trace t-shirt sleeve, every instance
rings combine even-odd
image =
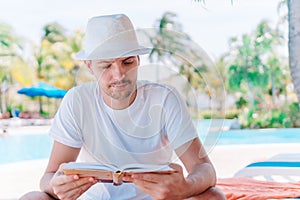
[[[168,95],[166,99],[165,105],[166,111],[166,131],[170,142],[173,148],[176,149],[195,138],[198,137],[197,131],[193,123],[189,112],[186,104],[183,99],[177,91],[173,87]]]
[[[69,90],[65,96],[64,97],[56,114],[54,118],[53,123],[49,131],[49,135],[55,140],[61,143],[71,147],[78,148],[82,147],[83,141],[80,127],[79,126],[79,122],[78,118],[79,117],[74,114],[74,109],[77,105],[78,108],[78,96],[76,99],[76,92],[73,87],[73,89]]]

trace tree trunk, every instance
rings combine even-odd
[[[272,71],[271,74],[271,82],[272,90],[271,88],[272,92],[272,106],[274,107],[277,103],[277,99],[276,88],[275,82],[274,78],[275,80],[274,76],[275,77]]]
[[[252,82],[249,80],[247,80],[248,91],[248,95],[249,99],[250,108],[253,109],[255,108],[254,101],[254,88]]]
[[[300,11],[300,1],[298,0],[288,0],[288,6],[289,14],[288,12],[289,28],[289,40],[288,44],[289,50],[289,63],[292,80],[294,85],[295,91],[297,93],[298,103],[300,100]]]

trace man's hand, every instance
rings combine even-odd
[[[180,199],[184,199],[187,195],[188,189],[188,185],[183,175],[183,171],[181,166],[176,164],[169,165],[177,171],[171,174],[166,174],[144,173],[134,173],[130,175],[123,178],[124,181],[131,181],[144,192],[150,195],[154,199],[160,200],[167,199],[173,199],[171,200]]]
[[[91,177],[85,177],[81,178],[77,175],[64,175],[60,168],[55,174],[51,180],[50,182],[50,186],[52,187],[54,193],[59,199],[68,200],[75,200],[82,194],[86,191],[93,185],[98,182],[95,178]]]

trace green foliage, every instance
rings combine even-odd
[[[287,101],[281,106],[278,105],[280,94],[287,100],[287,85],[290,81],[287,61],[284,57],[279,55],[276,51],[284,43],[281,33],[276,29],[272,30],[266,21],[262,21],[257,27],[255,31],[250,34],[246,34],[239,38],[238,37],[232,38],[230,42],[231,51],[228,55],[229,63],[227,84],[229,91],[236,92],[242,94],[236,102],[236,108],[244,111],[239,116],[239,120],[243,128],[274,128],[295,127],[300,126],[300,117],[299,106],[295,104],[287,105]]]
[[[225,118],[229,119],[238,118],[243,128],[259,128],[300,127],[300,109],[298,103],[289,103],[287,87],[290,81],[287,59],[275,51],[282,48],[284,36],[276,29],[272,29],[266,21],[262,21],[253,32],[237,37],[231,38],[229,52],[215,63],[227,87],[227,90],[238,97],[234,108],[226,112]],[[210,73],[204,53],[199,57],[199,47],[190,43],[191,39],[186,33],[182,32],[182,25],[177,21],[176,14],[167,11],[157,22],[155,32],[149,36],[154,48],[150,55],[150,60],[159,62],[177,67],[179,74],[183,75],[190,84],[200,92],[213,96],[221,97],[221,92],[216,91],[220,82],[210,85],[203,80],[214,80],[215,73]],[[46,25],[43,29],[44,33],[41,42],[35,50],[34,56],[35,60],[34,64],[28,63],[30,67],[34,66],[38,79],[68,90],[74,83],[76,72],[80,65],[72,59],[73,54],[81,49],[83,33],[77,30],[73,35],[66,35],[64,27],[56,23]],[[0,24],[0,58],[9,60],[8,64],[0,67],[0,82],[11,84],[10,77],[10,67],[22,48],[20,41],[11,28],[4,24]],[[206,119],[217,118],[224,118],[224,113],[217,111],[206,110],[196,114],[198,118]],[[14,103],[9,103],[5,106],[7,111],[14,109],[26,111],[26,105],[10,106]],[[277,103],[282,95],[285,102],[282,107]],[[41,114],[46,117],[51,116],[50,112],[43,111]],[[38,98],[32,98],[35,102]]]
[[[229,91],[241,93],[248,96],[249,104],[251,109],[255,109],[255,105],[260,104],[259,99],[264,99],[263,94],[265,94],[271,86],[273,92],[277,88],[284,88],[286,83],[279,80],[286,80],[279,71],[283,69],[286,65],[282,65],[282,58],[278,56],[275,50],[282,44],[282,38],[280,32],[276,29],[271,28],[266,21],[262,21],[257,27],[255,31],[249,34],[245,34],[240,37],[231,38],[230,43],[230,51],[227,56],[229,63],[227,84]],[[262,98],[255,98],[258,96]]]
[[[21,57],[20,53],[23,48],[22,46],[23,46],[21,38],[17,35],[16,34],[11,26],[8,25],[3,23],[0,23],[0,56],[1,58],[6,57],[17,57],[21,58]]]
[[[47,82],[60,88],[67,89],[71,88],[75,83],[75,78],[74,76],[78,69],[79,68],[77,63],[72,57],[74,53],[78,52],[82,45],[83,33],[79,31],[75,31],[73,35],[67,35],[64,28],[60,24],[56,23],[51,23],[44,26],[44,32],[41,43],[35,50],[34,56],[36,61],[36,68],[37,78],[41,81]]]
[[[228,70],[228,78],[229,76],[228,81],[229,89],[232,91],[239,91],[240,89],[241,84],[243,80],[243,74],[242,70],[238,70],[242,68],[236,65],[231,65]]]
[[[15,34],[14,30],[10,26],[6,24],[0,23],[0,112],[5,112],[7,107],[8,107],[9,103],[8,101],[5,101],[5,105],[2,105],[3,99],[8,99],[8,92],[10,87],[2,87],[8,85],[13,84],[14,81],[11,75],[13,71],[12,68],[17,62],[19,62],[23,61],[22,54],[22,41],[19,36]]]
[[[222,113],[221,115],[218,111],[205,110],[200,112],[200,116],[199,116],[196,118],[203,119],[219,119],[223,118],[228,119],[233,119],[238,118],[238,117],[240,113],[239,112],[241,111],[236,110],[232,109],[234,110],[227,110],[225,114],[225,115],[224,117]]]
[[[12,109],[12,106],[11,105],[7,105],[6,107],[6,111],[10,113],[11,113]]]
[[[288,105],[277,108],[273,108],[269,110],[265,108],[261,109],[254,109],[244,112],[241,116],[240,114],[238,119],[240,123],[243,128],[281,128],[300,127],[300,111],[299,104],[295,102]]]
[[[270,123],[269,121],[271,127],[278,128],[282,127],[287,128],[291,127],[292,125],[291,121],[286,113],[285,114],[283,110],[274,110],[272,113],[272,118],[271,116]]]
[[[50,115],[50,113],[43,110],[41,111],[40,112],[41,116],[48,118]]]
[[[48,40],[51,43],[61,42],[65,41],[67,37],[64,34],[65,30],[64,29],[60,24],[56,23],[51,23],[44,26],[44,39]]]
[[[235,102],[235,104],[237,108],[238,109],[242,109],[242,108],[247,106],[248,104],[247,100],[244,99],[244,97],[240,97],[238,101]]]
[[[293,102],[293,103],[289,105],[288,110],[288,114],[291,120],[293,128],[294,127],[300,127],[300,106],[298,102]]]
[[[232,110],[230,111],[226,111],[225,118],[226,119],[234,119],[238,118],[239,114],[240,116],[240,111],[236,110]]]

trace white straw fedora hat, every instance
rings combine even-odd
[[[105,59],[123,57],[129,56],[140,55],[150,53],[151,49],[152,48],[148,48],[140,46],[137,39],[136,33],[130,20],[126,15],[122,14],[111,15],[99,16],[91,18],[88,22],[84,42],[84,47],[85,49],[77,53],[74,57],[80,60],[88,60]]]

